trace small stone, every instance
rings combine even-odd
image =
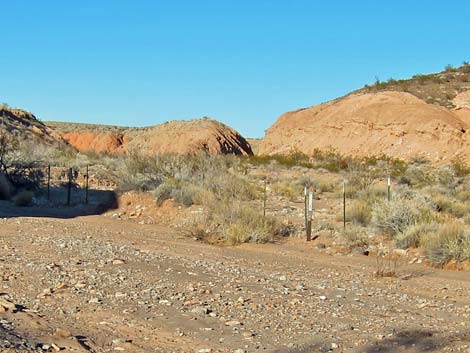
[[[191,310],[191,313],[195,314],[199,316],[203,316],[208,314],[210,310],[206,307],[201,306],[197,306]]]
[[[59,328],[57,328],[55,332],[55,334],[57,337],[64,338],[68,338],[72,336],[71,332],[67,330]]]
[[[238,321],[234,320],[231,320],[224,323],[226,324],[224,325],[232,327],[234,326],[238,326],[242,324]]]

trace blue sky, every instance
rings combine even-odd
[[[0,101],[32,111],[42,120],[74,121],[133,126],[153,125],[169,120],[210,116],[233,127],[247,137],[262,137],[265,130],[284,112],[321,103],[373,82],[376,76],[383,80],[390,78],[404,78],[415,74],[439,71],[448,64],[459,65],[465,60],[470,60],[470,1],[396,1],[233,0],[154,1],[148,0],[52,1],[0,0],[1,21],[0,28],[2,51],[0,58]]]

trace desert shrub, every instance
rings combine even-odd
[[[470,201],[470,188],[466,184],[465,187],[463,188],[458,189],[456,193],[456,198],[461,201],[464,202]]]
[[[337,228],[335,224],[328,222],[314,222],[313,227],[313,232],[316,233],[325,231],[328,232],[332,233],[336,232]],[[301,235],[304,236],[304,234]]]
[[[261,190],[259,185],[249,182],[246,178],[226,173],[218,173],[208,177],[204,182],[204,187],[215,195],[217,199],[222,200],[222,199],[241,200],[254,200],[259,197]]]
[[[202,204],[203,200],[198,194],[203,191],[193,185],[177,181],[174,179],[168,178],[165,182],[161,184],[155,189],[154,193],[156,200],[157,205],[161,205],[165,200],[172,199],[182,205],[188,207],[196,203]]]
[[[335,189],[337,185],[331,178],[316,178],[313,182],[315,189],[323,193],[324,192],[333,192]]]
[[[470,213],[470,204],[457,201],[455,196],[449,196],[441,194],[436,195],[432,196],[433,205],[436,211],[441,212],[448,213],[458,218],[461,218]]]
[[[395,238],[396,244],[398,248],[405,249],[412,247],[416,248],[421,246],[422,239],[429,237],[431,233],[432,234],[436,232],[438,228],[438,224],[434,222],[430,223],[426,222],[419,222],[421,223],[412,224],[408,227],[402,232],[397,234]]]
[[[343,239],[349,247],[353,248],[360,247],[366,247],[370,244],[370,240],[364,228],[356,226],[349,226],[341,231],[340,234]]]
[[[444,168],[436,171],[436,182],[446,187],[453,186],[455,180],[454,179],[454,173],[452,169],[448,168]]]
[[[400,197],[396,197],[389,201],[384,201],[375,203],[372,208],[372,222],[377,229],[392,237],[405,231],[410,226],[418,221],[422,215],[421,211],[418,207],[417,202]]]
[[[375,181],[377,177],[374,173],[368,170],[366,171],[355,170],[351,170],[348,174],[347,178],[346,189],[346,196],[350,198],[356,198],[359,194],[365,190],[369,189]]]
[[[314,168],[324,169],[333,172],[337,172],[348,169],[349,165],[351,162],[351,158],[342,155],[341,153],[334,149],[326,150],[315,149],[313,153]]]
[[[357,197],[361,200],[362,200],[370,204],[372,204],[375,202],[386,199],[388,194],[388,190],[386,185],[378,184],[374,184],[365,189],[360,192],[357,193]]]
[[[365,226],[369,224],[371,219],[371,208],[369,204],[364,201],[360,200],[354,200],[351,204],[347,205],[346,214],[346,220],[359,225]]]
[[[272,191],[276,194],[289,198],[290,200],[294,200],[296,198],[300,195],[301,195],[300,185],[294,185],[291,183],[286,182],[282,182],[280,183],[276,183],[272,185]]]
[[[312,168],[313,166],[311,162],[309,156],[301,152],[295,151],[288,154],[277,154],[266,156],[268,155],[256,155],[248,157],[248,162],[254,165],[265,165],[273,163],[276,163],[283,166],[289,167],[300,166],[298,167]]]
[[[261,212],[253,208],[236,203],[223,202],[219,202],[210,206],[208,219],[209,223],[207,227],[212,228],[215,223],[217,226],[217,231],[222,241],[231,244],[238,244],[246,242],[267,242],[271,241],[282,232],[282,228],[274,218],[264,217]]]
[[[136,190],[141,191],[150,191],[154,190],[162,183],[164,178],[161,166],[158,158],[154,157],[144,156],[140,154],[131,154],[123,159],[117,177],[120,189],[124,191]]]
[[[442,225],[437,233],[430,235],[425,239],[423,239],[423,244],[426,250],[428,258],[435,264],[439,265],[443,265],[452,260],[459,262],[461,261],[470,260],[470,230],[460,223],[453,222],[449,222]]]
[[[313,186],[315,182],[311,176],[307,175],[303,175],[296,181],[296,185],[298,185],[303,191],[304,187],[305,187],[309,188]]]
[[[462,177],[466,176],[470,174],[470,165],[469,167],[466,163],[459,159],[453,159],[452,162],[451,166],[454,172],[457,177]]]
[[[15,205],[15,206],[24,207],[30,205],[32,202],[34,194],[32,191],[27,190],[23,190],[18,193],[18,194],[14,196],[13,201]]]
[[[398,181],[399,183],[414,187],[421,187],[427,185],[433,184],[432,175],[429,171],[425,166],[413,164],[409,166],[405,172],[399,177]]]
[[[1,174],[0,175],[0,200],[8,200],[11,198],[12,190],[13,189],[11,184],[5,175]]]

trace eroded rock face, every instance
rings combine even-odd
[[[120,132],[74,131],[63,132],[62,136],[74,147],[80,151],[108,152],[112,153],[117,152],[136,151],[153,154],[158,153],[193,154],[205,152],[210,155],[225,154],[248,155],[253,154],[249,143],[235,130],[215,120],[205,118],[187,121],[173,121],[147,128],[132,128],[124,129]]]
[[[377,93],[355,94],[320,105],[287,113],[281,116],[273,126],[267,130],[266,135],[261,144],[259,153],[266,155],[279,153],[286,154],[296,150],[310,155],[317,149],[324,150],[332,148],[344,154],[362,156],[383,154],[394,157],[405,159],[422,156],[434,161],[454,158],[458,156],[468,156],[467,124],[456,113],[443,107],[429,104],[408,93],[386,91]]]
[[[90,131],[86,131],[84,132],[67,132],[62,134],[62,137],[70,144],[79,151],[93,151],[99,153],[107,153],[120,152],[124,150],[123,146],[124,138],[122,134],[102,133],[98,133]]]

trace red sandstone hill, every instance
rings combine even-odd
[[[210,155],[225,154],[248,155],[253,154],[250,145],[243,136],[233,129],[217,121],[206,118],[186,121],[171,121],[155,126],[143,128],[124,128],[109,126],[86,124],[48,122],[49,126],[59,131],[63,138],[79,151],[109,152],[108,153],[131,151],[139,151],[147,153],[195,154],[203,151]]]
[[[433,161],[447,160],[457,157],[468,159],[470,152],[469,144],[470,114],[470,93],[463,92],[456,96],[452,108],[428,103],[409,93],[394,91],[381,91],[369,93],[358,92],[324,104],[283,114],[267,132],[259,147],[259,154],[287,154],[297,150],[310,155],[317,149],[324,150],[332,148],[344,154],[360,156],[383,154],[399,158],[408,159],[418,156],[425,157]]]

